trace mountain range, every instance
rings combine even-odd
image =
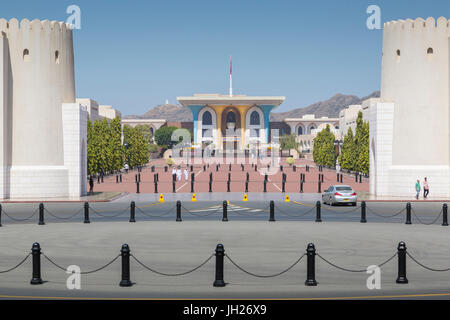
[[[376,98],[380,97],[380,91],[374,91],[369,95],[361,98],[354,95],[337,94],[326,100],[318,102],[306,107],[298,108],[284,112],[271,112],[270,121],[282,121],[286,118],[299,118],[306,114],[313,114],[317,117],[324,117],[337,118],[340,111],[350,105],[356,104],[360,104],[365,100],[369,98]],[[165,104],[156,106],[140,116],[134,115],[129,115],[122,117],[125,119],[165,119],[171,122],[188,121],[192,121],[192,114],[189,109],[175,104]]]

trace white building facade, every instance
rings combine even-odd
[[[425,20],[420,18],[394,21],[384,24],[383,43],[381,94],[380,101],[370,108],[370,190],[372,194],[379,195],[407,196],[414,193],[414,184],[418,178],[421,182],[427,177],[430,185],[430,195],[446,197],[450,197],[450,71],[450,56],[449,52],[450,38],[449,20],[441,17],[436,22],[432,17]]]
[[[66,23],[23,19],[20,23],[17,19],[6,20],[0,18],[0,67],[1,71],[0,90],[0,199],[29,198],[27,199],[80,197],[86,193],[86,132],[87,110],[76,102],[74,72],[74,58],[71,26]]]

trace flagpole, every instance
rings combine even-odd
[[[232,58],[230,55],[230,85],[229,92],[230,98],[233,94],[232,89]]]

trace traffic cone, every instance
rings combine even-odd
[[[195,194],[195,192],[192,196],[192,202],[196,202],[197,200]]]
[[[286,195],[285,200],[285,202],[290,202],[289,195]]]
[[[164,203],[164,197],[162,193],[160,195],[159,201],[160,203]]]
[[[244,197],[242,201],[248,201],[248,199],[247,194],[244,194]]]
[[[228,199],[227,201],[227,205],[230,205],[230,203]]]

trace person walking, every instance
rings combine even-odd
[[[417,180],[417,181],[415,185],[416,195],[416,199],[419,199],[420,191],[421,191],[420,180]]]
[[[188,181],[188,170],[186,167],[184,170],[185,181]]]
[[[92,175],[91,175],[89,179],[89,185],[90,189],[89,190],[89,194],[93,195],[93,191],[94,183]]]
[[[177,170],[176,169],[177,180],[180,181],[181,181],[181,176],[182,174],[181,169],[179,166]]]
[[[425,176],[423,184],[424,194],[424,199],[426,199],[429,193],[429,185],[426,177]]]

